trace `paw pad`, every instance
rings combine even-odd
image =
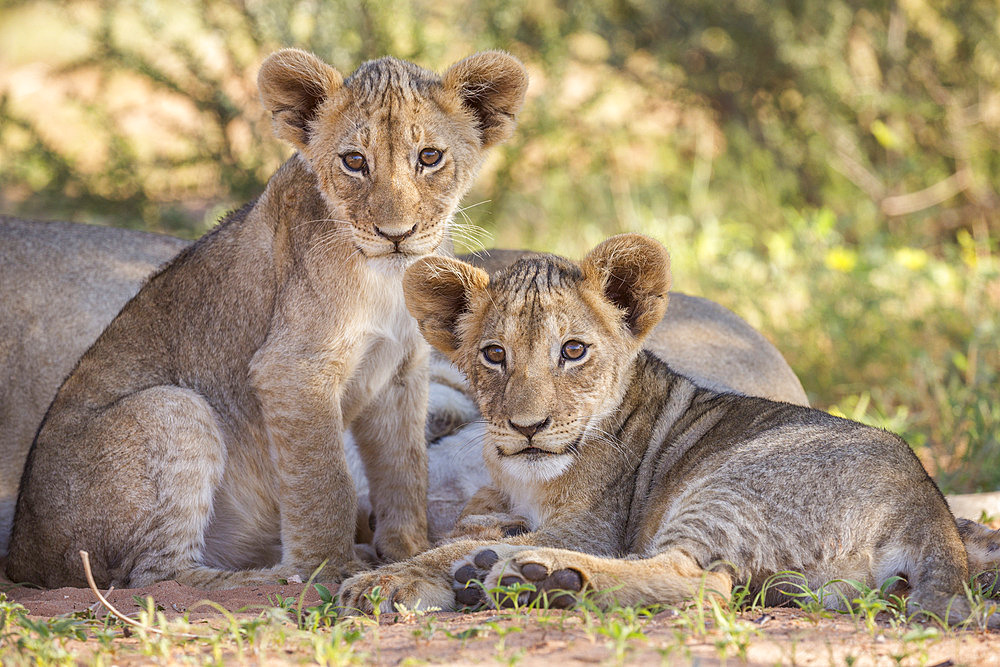
[[[552,585],[548,588],[557,589],[561,589],[569,591],[578,592],[583,588],[583,579],[581,573],[572,569],[559,569],[551,577]]]
[[[580,592],[583,588],[584,582],[581,573],[573,569],[563,568],[550,573],[547,567],[538,563],[526,563],[520,566],[521,578],[535,585],[537,591],[522,594],[517,602],[523,604],[532,602],[539,597],[543,597],[549,608],[563,609],[571,607],[576,603],[577,598],[575,594]],[[508,585],[501,579],[502,584]]]
[[[483,591],[478,585],[473,584],[467,587],[459,588],[454,591],[455,599],[460,605],[470,607],[477,607],[485,602]]]
[[[453,590],[456,602],[461,605],[469,607],[478,607],[486,602],[485,594],[481,585],[477,583],[469,583],[475,580],[481,582],[485,579],[490,569],[500,559],[493,549],[484,549],[476,554],[473,558],[473,563],[462,566],[454,574]]]
[[[461,584],[466,584],[474,579],[479,579],[480,573],[474,565],[466,565],[457,570],[454,576],[456,581]]]
[[[521,573],[527,581],[535,582],[543,580],[548,576],[548,572],[547,568],[540,564],[534,563],[527,563],[521,567]]]
[[[476,555],[473,560],[474,565],[483,570],[489,570],[499,559],[497,553],[491,549],[485,549]]]
[[[535,591],[521,591],[516,598],[502,595],[499,601],[502,606],[524,605],[532,603],[540,597],[546,602],[548,607],[562,609],[571,607],[577,602],[577,594],[583,590],[585,583],[583,575],[577,569],[563,568],[552,571],[541,563],[530,562],[519,565],[516,572],[504,573],[498,584],[506,588],[527,584],[534,585]],[[462,605],[473,607],[483,604],[486,600],[485,592],[479,584],[470,582],[485,582],[490,570],[499,562],[498,554],[492,549],[485,549],[474,555],[471,564],[462,565],[454,574],[453,588],[456,602]]]

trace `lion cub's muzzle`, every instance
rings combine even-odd
[[[550,415],[543,420],[525,425],[516,422],[508,418],[508,424],[511,428],[525,436],[529,444],[530,444],[535,434],[551,426],[552,420]]]
[[[400,231],[392,227],[381,227],[377,224],[373,225],[377,235],[387,240],[392,244],[392,248],[391,252],[397,253],[401,253],[401,243],[413,236],[417,229],[418,224],[414,223],[409,229]]]
[[[370,229],[372,233],[368,244],[370,249],[366,250],[365,254],[370,257],[398,257],[410,259],[418,259],[434,252],[441,242],[441,234],[435,233],[436,224],[416,222],[411,225],[405,222],[396,225],[372,223]]]
[[[514,437],[498,447],[499,454],[508,457],[517,457],[531,461],[541,460],[547,457],[573,453],[580,440],[579,436],[567,445],[565,441],[547,432],[552,423],[552,419],[550,415],[543,420],[525,425],[509,419],[507,424],[509,428],[523,436],[524,440]]]

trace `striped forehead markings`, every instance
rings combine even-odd
[[[511,313],[526,314],[531,327],[539,326],[544,315],[545,301],[549,297],[562,295],[582,277],[576,267],[570,264],[561,266],[547,257],[523,258],[495,276],[493,282],[494,302],[499,310]]]
[[[362,64],[346,83],[353,91],[359,103],[376,105],[380,107],[397,102],[412,102],[418,99],[423,90],[440,81],[436,75],[411,63],[390,58],[384,58]]]
[[[398,141],[393,141],[396,137],[414,144],[420,141],[426,133],[421,125],[408,120],[404,107],[419,104],[424,97],[427,89],[440,81],[436,75],[411,63],[390,58],[382,58],[362,65],[349,79],[347,83],[354,93],[354,105],[362,116],[368,118],[358,136],[363,145],[371,146],[375,139],[374,134],[380,126],[388,132],[387,148],[389,164],[393,163]]]

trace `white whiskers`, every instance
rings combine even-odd
[[[487,203],[489,199],[479,203],[457,209],[456,213],[462,216],[464,222],[460,222],[452,218],[448,229],[452,236],[472,251],[485,250],[487,244],[492,244],[493,239],[492,234],[483,228],[473,223],[465,211],[476,206]]]

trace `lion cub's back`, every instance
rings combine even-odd
[[[734,563],[742,575],[758,582],[783,569],[801,572],[818,585],[838,577],[867,581],[897,574],[883,570],[913,561],[917,554],[958,564],[961,544],[944,499],[908,445],[895,434],[799,406],[778,404],[747,397],[721,396],[714,401],[720,404],[721,415],[704,415],[717,423],[672,467],[651,503],[647,530],[654,546],[689,543],[713,546],[713,551],[698,554],[706,563],[716,560]]]

